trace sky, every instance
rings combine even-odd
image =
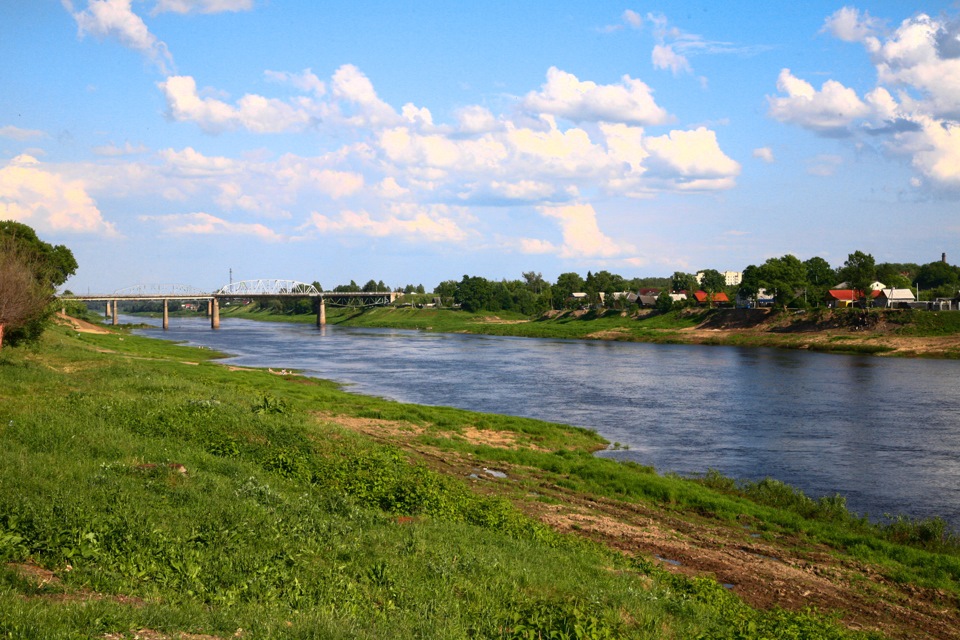
[[[76,293],[106,293],[137,285],[182,284],[209,291],[233,281],[266,277],[319,283],[326,288],[374,279],[398,287],[480,276],[496,281],[534,270],[553,282],[563,272],[609,271],[630,278],[702,270],[737,271],[775,256],[822,257],[836,268],[855,250],[871,253],[878,262],[960,261],[960,3],[898,0],[861,2],[677,1],[654,3],[515,0],[393,2],[290,0],[0,0],[0,217],[29,224],[45,241],[70,247],[80,267],[65,286]]]

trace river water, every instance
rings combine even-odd
[[[213,332],[205,319],[171,318],[169,330],[145,329],[138,333],[208,347],[236,355],[228,361],[235,365],[296,369],[307,375],[341,382],[352,391],[399,401],[537,418],[591,428],[630,449],[598,454],[654,466],[658,471],[692,475],[714,469],[729,477],[748,479],[772,477],[797,487],[814,497],[842,493],[852,511],[878,519],[887,513],[923,517],[940,516],[960,530],[960,362],[833,355],[773,349],[494,337],[395,330],[315,326],[227,319]]]

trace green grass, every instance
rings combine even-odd
[[[589,455],[604,442],[591,432],[530,420],[400,404],[343,393],[334,384],[216,366],[209,352],[128,335],[81,335],[56,327],[34,349],[0,350],[0,638],[92,638],[144,628],[232,636],[241,628],[254,638],[661,638],[853,637],[830,618],[812,612],[755,611],[712,580],[683,578],[573,536],[561,535],[524,515],[504,497],[475,494],[462,480],[435,472],[403,450],[344,429],[321,416],[332,414],[403,421],[429,428],[424,438],[474,427],[503,430],[550,452],[473,448],[479,460],[508,460],[565,479],[570,490],[671,504],[678,510],[696,505],[724,519],[750,507],[779,527],[796,526],[801,517],[699,484]],[[955,582],[954,559],[857,533],[856,545],[864,559],[881,558],[908,580],[915,566],[937,559],[945,589]],[[53,570],[61,582],[39,585],[19,576],[11,563],[27,563]],[[464,442],[445,437],[450,446],[468,448]]]

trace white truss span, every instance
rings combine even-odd
[[[178,296],[209,296],[209,293],[188,285],[178,284],[140,284],[113,291],[119,297],[141,296],[146,297],[164,297],[175,298]]]
[[[248,296],[283,295],[312,296],[319,296],[320,292],[312,285],[292,280],[270,279],[258,279],[256,280],[247,280],[230,283],[215,293],[219,296],[235,296],[239,297]]]

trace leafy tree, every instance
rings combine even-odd
[[[657,297],[655,304],[655,309],[661,313],[665,313],[673,309],[673,301],[667,289],[662,289]]]
[[[917,275],[917,283],[922,291],[928,291],[931,298],[940,297],[952,297],[957,294],[958,281],[960,281],[960,269],[941,261],[937,261],[921,266]]]
[[[433,293],[441,298],[441,304],[447,304],[454,299],[458,285],[457,281],[453,280],[447,280],[440,283],[434,288]]]
[[[381,290],[377,282],[371,279],[363,285],[362,290],[364,292],[373,292]]]
[[[701,279],[698,287],[709,294],[713,294],[724,291],[726,287],[726,281],[724,275],[713,269],[706,269],[700,272]]]
[[[803,262],[803,264],[806,270],[808,299],[819,302],[825,299],[826,293],[836,282],[837,276],[836,272],[825,259],[818,257],[813,257]]]
[[[552,298],[554,308],[563,308],[572,293],[584,291],[584,281],[577,273],[571,272],[561,274],[558,278],[557,282],[552,288]]]
[[[849,283],[852,289],[859,291],[866,295],[871,285],[876,279],[876,265],[873,256],[856,250],[854,253],[848,255],[848,258],[840,269],[839,274],[842,279]]]
[[[694,275],[678,271],[674,273],[671,279],[671,288],[673,292],[677,292],[686,291],[690,296],[699,289],[699,286]]]
[[[528,290],[538,295],[539,295],[550,286],[543,278],[541,273],[532,271],[528,272],[523,272],[522,275],[524,283]]]
[[[464,310],[474,312],[486,309],[489,310],[494,299],[494,291],[490,282],[484,278],[480,277],[471,277],[464,274],[463,278],[457,285],[454,297],[455,302],[461,305]]]
[[[54,246],[39,239],[34,230],[26,224],[13,221],[0,221],[0,238],[7,238],[23,252],[24,256],[33,267],[36,276],[43,282],[55,288],[63,284],[68,278],[74,274],[78,266],[76,261],[71,251],[63,245]]]
[[[910,288],[915,281],[920,268],[919,264],[909,263],[878,263],[876,266],[876,273],[877,279],[892,288]]]
[[[776,303],[784,308],[797,297],[797,292],[807,286],[807,278],[806,269],[803,263],[793,255],[787,254],[780,258],[771,258],[758,268],[756,275],[756,284],[774,294]]]
[[[37,258],[9,238],[0,238],[0,347],[3,346],[4,335],[8,334],[15,343],[19,337],[34,337],[42,331],[42,321],[46,318],[49,305],[53,298],[53,289],[36,275],[43,268],[37,264]],[[14,332],[32,329],[23,336],[17,336]]]

